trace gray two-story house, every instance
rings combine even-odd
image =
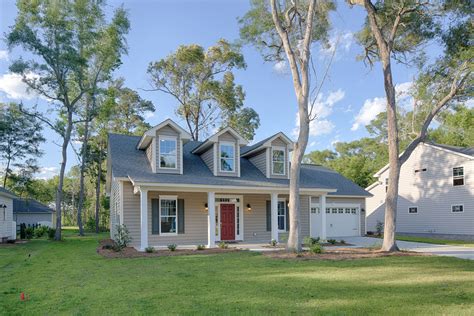
[[[117,225],[126,225],[132,238],[132,246],[143,251],[147,247],[161,247],[169,244],[190,245],[205,244],[209,247],[214,247],[217,241],[256,243],[266,243],[273,239],[281,242],[286,240],[288,229],[289,159],[294,144],[285,134],[280,132],[252,145],[232,128],[224,128],[204,141],[192,141],[189,133],[173,121],[168,119],[144,133],[141,137],[113,134],[109,135],[107,190],[110,197],[111,238],[115,237]],[[365,200],[370,194],[338,173],[320,166],[303,165],[301,172],[300,210],[302,235],[315,237],[358,236],[365,232]]]

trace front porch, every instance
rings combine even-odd
[[[282,244],[286,243],[289,227],[288,192],[250,192],[244,190],[237,192],[231,190],[199,192],[195,191],[175,191],[134,186],[130,184],[130,188],[124,187],[124,191],[129,190],[128,199],[133,200],[139,211],[127,211],[128,207],[124,206],[123,223],[129,228],[132,238],[132,246],[143,252],[148,247],[163,248],[170,244],[176,244],[180,248],[194,248],[198,245],[204,245],[209,248],[213,248],[221,241],[229,242],[240,248],[265,251],[271,249],[266,247],[272,239]],[[310,236],[310,209],[311,197],[318,194],[300,196],[301,222],[301,236]],[[325,204],[326,192],[320,192],[321,202]]]

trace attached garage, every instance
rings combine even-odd
[[[340,198],[336,200],[332,200],[328,196],[328,200],[326,203],[326,238],[361,236],[365,230],[363,226],[365,214],[363,214],[364,199],[353,199],[346,201]],[[323,218],[320,207],[319,198],[313,198],[311,202],[310,224],[311,228],[311,236],[315,238],[320,237],[322,233]]]

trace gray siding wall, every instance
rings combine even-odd
[[[149,162],[152,167],[155,162],[153,160],[153,140],[148,146],[146,149],[146,155]]]
[[[249,161],[254,165],[266,176],[267,161],[266,157],[267,151],[269,149],[263,149],[255,155],[249,158]]]
[[[212,146],[205,152],[201,155],[201,158],[207,166],[212,173],[214,173],[214,161],[213,157],[214,149],[215,144]]]
[[[117,231],[117,227],[120,223],[121,194],[120,189],[120,185],[118,181],[114,180],[113,180],[111,185],[110,206],[110,237],[113,239]]]
[[[27,225],[35,225],[39,223],[40,222],[50,222],[52,227],[53,225],[53,215],[51,214],[29,213],[30,214],[24,213],[17,213],[15,214],[14,215],[14,219],[18,225],[23,223]]]
[[[13,207],[13,200],[10,198],[0,195],[0,204],[4,204],[8,207],[5,208],[5,217],[4,219],[3,209],[0,210],[0,239],[5,237],[12,238],[13,236],[12,232],[12,228],[13,214],[12,215]]]
[[[284,147],[285,149],[285,160],[284,165],[285,171],[285,175],[279,175],[273,174],[272,169],[272,152],[270,147],[269,151],[270,149],[269,161],[268,161],[270,168],[270,177],[273,178],[280,178],[286,179],[289,177],[288,172],[289,172],[288,167],[289,167],[288,158],[289,160],[288,155],[289,153],[288,148],[285,142],[279,138],[273,140],[271,144],[273,146],[280,147]]]
[[[156,173],[166,173],[181,174],[181,164],[182,154],[181,141],[180,134],[169,126],[164,126],[164,127],[156,131]],[[176,137],[177,143],[177,164],[176,169],[166,169],[160,168],[159,147],[160,140],[160,136],[169,136]]]
[[[462,156],[422,144],[417,147],[410,158],[401,168],[397,214],[397,232],[418,233],[458,234],[474,235],[474,161]],[[383,222],[384,214],[385,186],[385,179],[390,171],[386,170],[380,177],[381,184],[377,185],[370,191],[374,196],[368,199],[367,224],[369,230],[374,230],[377,219]],[[464,186],[452,186],[452,167],[464,167]],[[464,204],[464,213],[451,213],[451,206],[456,204]],[[409,214],[407,209],[411,206],[418,206],[418,214]],[[415,173],[414,169],[428,169],[424,172]]]
[[[216,176],[232,176],[237,177],[239,176],[240,160],[240,149],[237,143],[237,139],[234,136],[227,132],[219,136],[217,145],[216,143],[217,148],[216,153],[217,172]],[[233,172],[221,172],[220,169],[220,146],[221,142],[231,142],[234,144],[235,158],[235,171]]]
[[[128,229],[132,240],[131,245],[135,247],[140,247],[140,194],[133,194],[133,185],[129,182],[123,182],[123,223]]]

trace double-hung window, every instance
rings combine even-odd
[[[223,172],[234,172],[235,170],[235,147],[234,143],[220,143],[220,171]]]
[[[272,173],[276,175],[285,175],[285,149],[283,148],[273,147],[272,150]]]
[[[177,234],[177,197],[171,196],[160,196],[160,228],[161,234]]]
[[[284,201],[278,201],[278,230],[281,231],[286,231],[286,219],[287,213],[286,202]]]
[[[454,168],[453,169],[453,186],[460,186],[464,185],[464,168],[462,167],[456,167]]]
[[[159,136],[159,150],[160,168],[167,169],[177,169],[177,140],[175,137]]]

